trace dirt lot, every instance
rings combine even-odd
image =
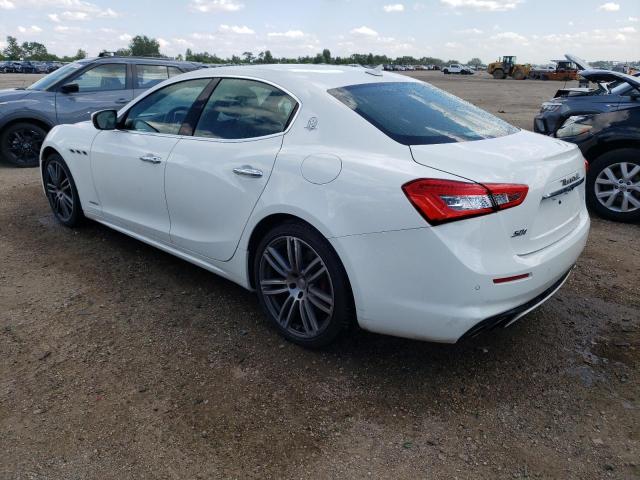
[[[638,253],[638,225],[615,224],[594,218],[589,244],[572,277],[558,295],[510,329],[454,346],[421,343],[357,332],[325,352],[308,352],[282,341],[265,322],[253,295],[226,281],[95,223],[73,231],[54,223],[39,185],[37,171],[0,168],[0,479],[249,478],[511,478],[638,478],[640,474],[640,260]],[[561,83],[496,81],[486,77],[447,77],[434,71],[416,74],[526,129],[541,101],[548,98]],[[0,85],[20,84],[20,76],[0,75]]]

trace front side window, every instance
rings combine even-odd
[[[500,137],[516,133],[518,129],[489,113],[457,97],[425,83],[417,82],[385,82],[361,84],[331,89],[329,93],[392,139],[404,145],[415,145],[453,143],[494,138]]]
[[[79,92],[93,92],[119,90],[125,89],[126,85],[126,75],[127,68],[125,64],[107,64],[97,66],[81,74],[71,82],[79,85]]]
[[[195,101],[212,79],[206,78],[181,82],[169,85],[152,93],[141,100],[130,109],[124,121],[124,129],[130,130],[168,134],[178,134],[188,112]]]
[[[139,88],[147,89],[169,78],[167,67],[159,65],[136,65],[136,87],[134,88],[141,89]]]
[[[221,80],[206,104],[196,127],[194,136],[224,139],[239,139],[254,138],[283,132],[287,125],[296,105],[295,100],[284,92],[268,84],[250,80],[225,78]]]

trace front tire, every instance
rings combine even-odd
[[[51,208],[54,215],[59,222],[68,227],[74,227],[79,225],[84,218],[77,189],[69,168],[61,156],[57,154],[53,154],[48,157],[43,166],[43,177],[46,194]]]
[[[39,163],[39,157],[40,149],[47,133],[43,128],[36,124],[25,122],[19,122],[5,128],[0,137],[0,155],[4,160],[17,167],[36,167]]]
[[[626,222],[634,222],[640,220],[640,149],[628,148],[622,148],[602,154],[590,163],[589,171],[587,176],[586,197],[588,206],[602,217],[615,221]]]
[[[504,79],[507,77],[502,69],[496,69],[492,74],[494,79]]]
[[[290,341],[307,348],[320,348],[333,342],[350,325],[353,315],[353,303],[350,286],[343,266],[329,242],[318,232],[306,224],[295,222],[289,222],[275,227],[265,235],[258,246],[254,259],[254,280],[260,304],[267,316],[279,332]]]

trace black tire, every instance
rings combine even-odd
[[[446,76],[447,75],[450,73],[448,69],[444,69],[443,72]]]
[[[506,75],[502,69],[496,69],[492,74],[493,78],[496,79],[505,79],[506,77]]]
[[[33,123],[25,122],[20,122],[8,126],[2,132],[0,136],[0,157],[4,160],[17,167],[34,167],[39,165],[39,155],[41,146],[46,136],[47,132],[41,127]]]
[[[640,149],[632,148],[621,148],[602,154],[590,163],[589,170],[587,175],[586,198],[588,206],[604,218],[621,222],[635,222],[640,221],[640,207],[635,207],[629,200],[629,196],[636,202],[640,202],[640,169],[635,174],[636,167],[640,168]],[[615,195],[610,207],[605,206],[606,201],[612,197],[606,195],[609,190]],[[611,181],[610,184],[596,183],[599,177],[605,182]],[[635,173],[626,179],[622,167],[628,174]],[[626,211],[624,201],[625,194],[627,196]],[[616,181],[611,180],[611,174]],[[599,192],[601,199],[597,198]],[[626,164],[623,168],[622,164]]]
[[[53,213],[57,220],[64,225],[71,228],[75,227],[81,224],[84,219],[84,215],[82,211],[80,200],[76,186],[70,171],[64,159],[58,154],[52,154],[43,162],[43,180],[47,198]],[[64,179],[69,180],[66,183]]]
[[[254,283],[260,304],[270,321],[285,338],[294,343],[307,348],[321,348],[335,341],[351,324],[354,318],[353,298],[346,272],[338,256],[327,240],[314,228],[304,223],[292,221],[274,227],[261,240],[256,250],[253,261]],[[319,308],[330,304],[323,300],[322,305],[318,306],[318,292],[332,297],[333,303],[329,313]],[[297,254],[291,253],[285,258],[281,255],[279,259],[271,252],[282,252],[281,247],[286,247],[288,252],[301,252]],[[274,260],[279,268],[283,262],[292,269],[280,268],[283,272],[274,269]],[[312,268],[308,268],[312,264],[317,256],[322,261]],[[305,268],[291,268],[291,263],[297,263]],[[311,324],[310,317],[318,330],[306,327]],[[297,239],[297,248],[292,239]],[[325,271],[317,277],[318,271]],[[308,269],[308,275],[303,274]]]

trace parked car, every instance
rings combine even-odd
[[[589,70],[580,73],[584,77],[601,85],[596,91],[571,91],[565,96],[556,98],[546,104],[535,120],[535,130],[579,145],[590,166],[587,178],[586,197],[589,206],[603,217],[614,220],[631,222],[640,220],[640,78],[617,72],[601,70]]]
[[[35,63],[30,61],[22,61],[21,64],[21,68],[20,73],[26,73],[24,74],[31,73],[38,73],[37,67]]]
[[[451,64],[442,70],[444,74],[453,74],[470,75],[474,73],[472,70],[464,66],[457,64]]]
[[[97,111],[90,122],[53,127],[40,153],[43,186],[54,214],[61,223],[73,228],[84,215],[257,291],[259,301],[274,327],[289,340],[310,348],[332,342],[354,318],[365,330],[418,339],[452,343],[492,327],[509,325],[553,295],[565,281],[588,239],[589,219],[584,202],[584,160],[578,147],[516,128],[486,112],[428,84],[400,75],[339,66],[258,65],[199,70],[159,84],[119,111]],[[341,75],[322,74],[339,68]]]
[[[2,72],[5,73],[22,73],[22,63],[18,61],[9,61],[5,62],[2,68]]]
[[[44,77],[25,89],[0,90],[0,159],[17,166],[36,166],[38,162],[38,152],[48,130],[59,123],[73,123],[89,119],[92,112],[106,108],[115,108],[126,104],[145,90],[168,78],[196,68],[191,62],[181,62],[157,58],[150,59],[131,57],[108,57],[83,60],[69,64]]]

